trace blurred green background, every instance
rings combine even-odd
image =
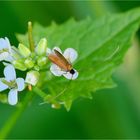
[[[44,105],[40,106],[39,103],[42,102],[40,98],[36,97],[34,99],[32,105],[27,108],[23,114],[19,119],[7,138],[10,138],[53,138],[103,138],[101,139],[110,138],[130,138],[128,139],[140,138],[140,70],[140,63],[139,65],[140,56],[139,41],[137,36],[132,47],[129,51],[125,59],[124,60],[124,64],[120,66],[116,72],[113,76],[113,78],[119,86],[113,89],[107,89],[99,91],[93,94],[93,100],[85,99],[79,99],[75,101],[70,111],[68,112],[63,108],[59,110],[54,110],[48,105]],[[30,19],[33,22],[38,22],[45,26],[49,25],[53,21],[59,24],[63,23],[70,18],[73,17],[78,20],[82,19],[88,16],[92,16],[93,18],[97,18],[107,13],[116,13],[124,11],[140,6],[140,1],[131,2],[133,1],[64,1],[29,1],[0,1],[0,37],[4,37],[6,36],[11,40],[11,44],[18,44],[14,33],[25,33],[27,27],[27,23]],[[16,108],[4,104],[0,104],[0,130],[4,124],[10,116],[15,109]],[[0,65],[0,76],[3,70]]]

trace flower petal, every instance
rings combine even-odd
[[[23,78],[17,78],[16,81],[18,89],[18,91],[20,91],[24,90],[25,86],[25,82]]]
[[[47,48],[46,53],[47,56],[52,53],[52,50],[49,48]]]
[[[67,48],[64,52],[64,57],[70,61],[71,63],[75,61],[76,60],[78,56],[77,51],[72,48]]]
[[[6,48],[8,48],[10,52],[11,48],[11,47],[9,39],[6,37],[5,38],[5,42]]]
[[[56,46],[53,48],[53,51],[56,50],[62,54],[62,52],[60,48]]]
[[[1,51],[4,47],[3,40],[5,39],[1,38],[0,39],[0,49]]]
[[[0,49],[3,49],[8,48],[7,45],[6,41],[4,40],[6,39],[0,38]]]
[[[68,79],[73,80],[75,80],[78,76],[78,72],[75,70],[74,69],[75,73],[73,74],[72,74],[69,72],[68,72],[65,74],[62,75]]]
[[[9,87],[7,85],[2,82],[2,78],[0,78],[0,92],[7,89]]]
[[[73,75],[69,72],[66,73],[62,75],[64,76],[64,77],[68,79],[72,79]]]
[[[6,36],[4,40],[4,38],[0,38],[0,49],[11,49],[11,46],[8,38]]]
[[[60,69],[57,65],[53,64],[52,64],[50,68],[50,71],[56,76],[60,76],[65,73],[65,72]]]
[[[16,105],[18,101],[18,94],[17,89],[11,89],[9,93],[8,94],[8,101],[10,105]]]
[[[14,59],[10,54],[5,58],[5,61],[12,62]]]
[[[16,74],[15,69],[10,63],[9,65],[5,67],[4,72],[5,77],[7,81],[12,81],[16,79]]]
[[[0,53],[0,61],[6,60],[6,59],[9,55],[9,53],[7,52],[4,52]]]

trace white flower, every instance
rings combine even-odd
[[[22,78],[16,78],[16,75],[15,68],[11,65],[10,64],[6,66],[4,70],[4,76],[5,76],[4,78],[0,78],[0,92],[6,90],[6,89],[10,89],[9,93],[8,94],[8,101],[10,105],[14,105],[17,104],[18,100],[18,91],[20,91],[24,90],[25,85],[24,83],[24,79]]]
[[[64,70],[58,66],[59,65],[53,63],[50,68],[50,71],[56,76],[62,76],[62,75],[68,79],[72,79],[73,80],[77,78],[78,76],[78,72],[74,69],[72,69],[69,71]],[[62,53],[61,49],[58,47],[54,47],[52,51],[51,51],[48,47],[47,52],[48,57],[50,54],[56,55],[54,51],[55,50],[56,50],[64,56],[66,60],[67,60],[70,65],[77,59],[78,55],[76,51],[77,50],[75,50],[72,48],[68,48],[64,51],[63,55]]]
[[[13,59],[11,55],[12,50],[11,47],[10,43],[8,38],[5,37],[5,39],[1,38],[0,39],[0,61],[4,60],[7,61],[11,62]]]
[[[26,76],[25,82],[31,85],[35,86],[37,83],[39,79],[40,74],[39,73],[38,71],[32,70],[28,72]]]

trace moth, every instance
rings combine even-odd
[[[51,54],[48,56],[49,60],[61,68],[63,71],[70,72],[72,75],[75,74],[75,70],[74,70],[72,65],[60,52],[55,49],[54,50],[55,54]]]

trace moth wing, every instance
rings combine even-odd
[[[63,70],[67,71],[68,69],[67,65],[62,61],[62,59],[55,54],[50,54],[48,57],[50,61],[51,59],[51,62],[55,64],[61,68]]]
[[[63,65],[69,66],[67,65],[71,65],[65,57],[58,51],[54,49],[54,51],[57,57],[61,59],[59,60],[63,61],[61,62],[65,64]]]

